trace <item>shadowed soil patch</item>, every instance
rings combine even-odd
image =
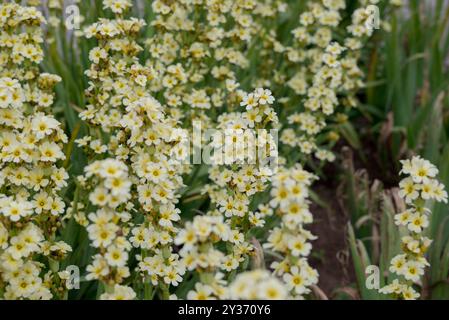
[[[315,235],[318,235],[318,239],[313,242],[313,256],[311,260],[311,265],[318,270],[320,276],[318,285],[330,299],[335,294],[335,290],[355,284],[355,278],[351,258],[349,252],[347,241],[347,226],[348,218],[341,209],[336,199],[336,187],[325,185],[317,185],[312,188],[322,201],[326,203],[328,207],[327,209],[314,203],[311,208],[315,221],[310,229]]]

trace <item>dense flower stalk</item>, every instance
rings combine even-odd
[[[89,55],[92,65],[86,73],[90,80],[90,86],[86,92],[90,103],[80,116],[90,124],[92,134],[78,140],[78,144],[84,147],[92,160],[100,159],[107,155],[114,158],[116,171],[122,164],[126,165],[130,183],[132,184],[131,190],[122,206],[131,215],[133,228],[123,236],[124,245],[128,246],[129,241],[133,247],[141,249],[140,262],[138,268],[147,286],[159,288],[164,298],[168,298],[168,290],[171,285],[177,285],[184,269],[178,262],[178,255],[172,252],[172,245],[177,229],[174,224],[180,219],[179,210],[175,206],[178,200],[177,190],[183,186],[181,175],[190,167],[184,164],[183,150],[185,137],[183,131],[176,129],[177,123],[174,118],[166,116],[166,108],[150,95],[147,84],[156,76],[152,68],[143,66],[139,63],[138,54],[143,50],[134,39],[145,24],[143,20],[132,18],[124,19],[125,12],[132,4],[128,1],[104,1],[104,7],[113,11],[115,15],[115,20],[103,19],[84,30],[88,38],[95,37],[98,41],[98,46],[92,49]],[[120,215],[116,207],[110,207],[115,215]],[[115,283],[120,285],[122,281],[107,284],[110,289]],[[98,240],[98,234],[90,240]],[[78,220],[86,223],[82,216]],[[117,287],[122,295],[122,287]],[[128,262],[124,259],[122,267]],[[102,296],[107,299],[112,296]]]
[[[310,293],[310,287],[318,282],[318,272],[310,266],[307,259],[311,252],[312,247],[309,241],[317,238],[304,228],[313,222],[313,217],[309,209],[309,187],[316,178],[314,175],[305,170],[298,164],[291,168],[281,167],[278,172],[273,178],[273,187],[271,191],[272,199],[269,205],[276,210],[276,214],[281,218],[280,226],[276,227],[272,230],[264,247],[282,255],[283,260],[273,262],[271,266],[274,270],[274,273],[282,278],[291,295],[296,298],[303,298],[306,294]]]
[[[63,146],[67,138],[60,124],[51,114],[50,108],[54,99],[53,88],[62,78],[45,73],[40,73],[38,64],[43,60],[41,24],[46,23],[42,14],[33,7],[23,7],[17,4],[1,4],[0,9],[0,29],[2,36],[0,43],[0,229],[0,274],[2,281],[0,285],[0,295],[7,299],[39,299],[64,298],[66,291],[65,283],[66,273],[60,272],[59,263],[71,249],[66,243],[58,240],[58,231],[61,227],[61,216],[65,208],[61,190],[67,186],[67,173],[60,163],[65,157]]]
[[[422,234],[429,225],[429,218],[431,214],[429,201],[434,201],[448,203],[448,194],[444,189],[444,185],[437,180],[438,170],[435,166],[428,161],[418,156],[408,160],[403,160],[401,173],[408,176],[399,183],[400,189],[399,194],[405,201],[408,207],[405,211],[400,213],[395,216],[395,221],[398,226],[405,229],[408,235],[402,237],[401,242],[401,248],[402,252],[394,257],[391,262],[390,271],[398,276],[392,283],[380,289],[380,293],[390,294],[397,298],[409,300],[413,300],[419,298],[420,294],[413,288],[413,284],[419,284],[426,268],[429,264],[425,256],[428,249],[432,242],[432,240]]]

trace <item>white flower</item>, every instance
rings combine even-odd
[[[269,105],[273,104],[275,99],[274,98],[272,95],[272,92],[268,89],[259,88],[255,91],[254,95],[260,105],[265,105],[269,104]]]

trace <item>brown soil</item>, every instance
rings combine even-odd
[[[336,198],[336,188],[328,185],[316,185],[313,189],[323,202],[327,203],[328,209],[313,203],[311,208],[315,221],[310,229],[316,235],[318,235],[318,239],[313,242],[313,256],[311,260],[311,265],[318,270],[320,276],[318,286],[326,295],[330,300],[339,288],[347,287],[355,283],[355,278],[351,259],[347,243],[347,227],[348,219],[341,208]]]
[[[317,204],[312,201],[311,211],[314,216],[314,222],[310,229],[319,238],[312,243],[313,247],[311,263],[318,271],[320,276],[318,286],[331,300],[338,293],[344,293],[346,297],[354,299],[359,299],[356,287],[356,279],[353,266],[353,262],[348,245],[347,236],[347,226],[350,219],[343,209],[344,201],[337,198],[338,194],[337,190],[341,181],[341,175],[343,171],[342,164],[334,163],[326,165],[321,180],[312,186],[312,191],[316,193],[320,200],[326,204],[326,208]],[[351,151],[349,153],[356,171],[361,168],[365,169],[370,177],[380,178],[388,175],[385,170],[378,166],[379,161],[376,157],[371,155],[377,155],[375,143],[364,142],[364,145],[369,145],[372,151],[366,153],[365,156],[370,153],[369,161],[363,161],[357,152]],[[385,185],[390,185],[398,184],[392,180],[383,179]],[[343,154],[344,144],[339,146],[339,153]]]

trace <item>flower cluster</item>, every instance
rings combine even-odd
[[[196,1],[182,0],[178,1],[159,0],[151,2],[152,8],[156,15],[152,23],[155,36],[145,41],[151,54],[148,62],[154,66],[158,74],[157,80],[152,82],[152,90],[163,93],[163,98],[169,106],[174,108],[172,112],[181,117],[205,117],[207,109],[225,107],[232,98],[228,94],[228,89],[236,84],[237,78],[236,71],[249,67],[248,54],[249,50],[257,45],[257,36],[262,28],[261,23],[274,15],[278,8],[273,0],[255,1],[208,1],[204,0]]]
[[[53,297],[63,298],[66,293],[64,275],[59,272],[59,263],[71,249],[66,243],[58,240],[58,230],[62,227],[61,216],[65,208],[61,192],[67,185],[68,174],[60,164],[65,158],[62,145],[68,141],[60,123],[48,112],[54,100],[53,87],[62,79],[58,76],[39,72],[38,64],[43,59],[41,23],[45,23],[42,14],[33,7],[25,7],[15,4],[1,4],[0,9],[0,30],[2,35],[0,41],[0,213],[0,287],[7,299],[49,299]]]
[[[283,143],[292,147],[298,147],[303,155],[313,154],[320,160],[332,161],[336,158],[328,149],[334,143],[338,136],[335,131],[329,131],[327,137],[318,140],[327,142],[328,146],[318,146],[317,141],[317,136],[325,131],[328,121],[342,102],[350,107],[355,106],[354,92],[361,86],[361,79],[363,75],[357,64],[357,51],[361,46],[360,38],[354,37],[347,37],[343,46],[336,39],[336,33],[343,19],[341,13],[346,7],[345,1],[318,1],[307,3],[308,9],[299,16],[300,25],[292,31],[293,37],[293,46],[285,47],[283,51],[286,55],[289,62],[299,65],[291,78],[287,80],[286,84],[300,99],[288,100],[289,104],[300,103],[304,110],[300,112],[293,111],[288,114],[287,121],[290,127],[284,130],[281,137]]]
[[[0,5],[0,27],[2,31],[2,37],[0,43],[1,52],[0,55],[0,76],[13,78],[19,80],[28,80],[35,79],[39,74],[37,63],[40,63],[43,59],[43,54],[42,44],[44,41],[42,31],[39,26],[46,22],[42,13],[32,6],[26,7],[13,3]],[[48,100],[45,104],[50,105],[52,100]],[[36,91],[36,99],[39,94]]]
[[[252,212],[249,206],[255,194],[264,192],[269,185],[271,176],[277,165],[277,143],[275,137],[268,130],[277,123],[277,117],[272,106],[274,99],[270,90],[260,88],[251,93],[241,92],[240,106],[245,107],[246,111],[240,112],[224,113],[217,118],[217,133],[213,136],[211,144],[214,151],[212,158],[213,165],[209,170],[209,177],[213,184],[206,185],[203,190],[207,193],[215,207],[208,214],[223,216],[232,229],[231,246],[228,246],[228,255],[224,264],[227,272],[235,271],[242,262],[248,262],[249,256],[254,254],[250,240],[250,231],[255,228],[264,226],[266,216],[270,215],[271,211]]]
[[[270,87],[278,95],[279,101],[283,106],[279,113],[283,128],[280,140],[295,159],[313,156],[322,161],[332,161],[336,158],[331,149],[339,138],[340,127],[345,125],[348,118],[345,113],[336,111],[343,107],[347,110],[357,106],[356,92],[363,86],[364,74],[359,66],[362,47],[378,26],[369,27],[371,22],[378,20],[370,10],[370,5],[377,4],[377,0],[358,1],[359,8],[354,11],[352,18],[344,16],[348,10],[345,0],[321,1],[306,1],[299,17],[289,17],[300,23],[291,30],[291,37],[287,37],[284,32],[277,34],[272,30],[265,30],[266,36],[260,40],[263,45],[260,49],[257,82]],[[387,28],[387,24],[379,20],[379,27]],[[295,10],[284,9],[287,14]],[[349,27],[346,21],[351,21]],[[280,66],[278,60],[283,61]]]
[[[438,170],[435,166],[428,161],[418,156],[408,160],[403,160],[401,173],[409,175],[401,181],[399,194],[405,201],[408,207],[405,211],[400,213],[395,216],[396,225],[403,227],[407,230],[408,235],[402,237],[401,246],[402,252],[393,258],[391,262],[390,271],[398,276],[392,283],[380,289],[380,292],[386,294],[392,294],[396,297],[408,300],[413,300],[419,298],[419,294],[413,287],[413,283],[419,283],[425,271],[425,267],[429,265],[425,257],[427,251],[433,240],[423,235],[424,231],[429,225],[429,217],[431,213],[429,208],[428,201],[432,200],[447,203],[448,199],[447,193],[444,189],[444,185],[437,180]]]
[[[279,171],[273,178],[273,187],[271,191],[272,199],[269,204],[281,218],[280,226],[276,227],[272,230],[264,247],[278,253],[282,254],[284,260],[273,262],[271,266],[274,270],[275,274],[282,277],[292,296],[299,298],[303,298],[306,294],[310,293],[310,286],[318,283],[318,273],[308,264],[307,257],[310,255],[312,246],[309,241],[317,238],[304,228],[304,226],[313,222],[313,217],[309,210],[308,188],[316,178],[314,175],[306,171],[298,164],[291,168],[280,167]]]
[[[277,165],[277,143],[276,138],[269,129],[273,128],[277,123],[277,115],[271,106],[274,101],[270,90],[260,88],[249,94],[242,93],[241,107],[246,107],[246,111],[242,112],[223,113],[217,120],[217,133],[213,136],[211,144],[213,148],[212,162],[214,166],[210,169],[209,176],[214,183],[213,187],[207,185],[206,189],[214,203],[218,205],[220,211],[228,218],[244,218],[248,212],[247,207],[250,201],[251,196],[266,189],[270,178]],[[230,192],[225,192],[226,188]]]
[[[86,191],[90,191],[89,198],[91,204],[88,208],[96,209],[88,214],[88,224],[86,228],[92,246],[98,250],[98,253],[94,256],[91,264],[87,266],[87,280],[100,280],[104,283],[106,293],[110,294],[111,289],[117,284],[121,284],[130,274],[129,268],[127,266],[128,254],[132,247],[127,238],[129,231],[128,221],[132,218],[128,210],[132,209],[127,203],[131,196],[130,193],[131,182],[128,176],[128,169],[126,165],[119,161],[114,159],[107,159],[94,162],[85,168],[85,177],[79,178],[80,185],[85,186]],[[88,190],[88,186],[94,186],[94,190]]]
[[[189,299],[203,299],[224,298],[225,291],[224,284],[226,283],[222,281],[222,275],[218,270],[226,268],[226,258],[224,253],[216,248],[217,243],[238,243],[240,239],[235,239],[230,227],[224,221],[223,216],[195,216],[192,222],[187,222],[185,227],[181,230],[175,241],[176,245],[183,245],[180,253],[183,263],[187,270],[191,271],[196,270],[199,274],[200,278],[200,282],[196,285],[195,290],[191,290],[186,297]]]
[[[136,294],[133,290],[133,289],[127,286],[123,286],[121,285],[115,284],[111,292],[103,293],[100,297],[100,299],[105,300],[132,300],[136,298]]]
[[[179,196],[177,192],[183,185],[181,175],[189,170],[189,165],[184,164],[185,136],[177,127],[177,119],[167,116],[166,107],[149,94],[148,85],[155,75],[153,68],[139,64],[138,54],[143,50],[134,39],[145,24],[143,20],[122,18],[130,6],[130,1],[115,1],[104,1],[104,6],[115,13],[115,19],[103,19],[86,28],[85,33],[88,38],[95,37],[99,45],[91,50],[89,56],[92,63],[90,68],[86,73],[90,80],[90,85],[86,92],[89,102],[88,108],[79,115],[93,128],[92,134],[77,140],[78,144],[84,148],[92,160],[107,155],[126,166],[129,180],[125,182],[119,178],[113,181],[123,184],[116,191],[122,187],[129,188],[132,184],[132,190],[120,196],[121,206],[125,208],[133,221],[129,236],[130,246],[141,250],[138,269],[144,280],[148,295],[155,293],[152,288],[159,288],[164,298],[168,298],[168,289],[170,285],[176,286],[181,280],[180,276],[184,273],[183,268],[178,262],[178,255],[172,252],[172,246],[177,229],[175,223],[180,220],[179,211],[176,207]],[[91,193],[91,197],[102,196],[105,189],[100,188]],[[126,268],[125,258],[121,267]],[[128,244],[124,233],[124,244]]]
[[[236,278],[230,285],[228,289],[229,293],[229,299],[236,300],[284,300],[289,298],[288,290],[286,286],[269,272],[264,270],[256,270],[239,274]]]

